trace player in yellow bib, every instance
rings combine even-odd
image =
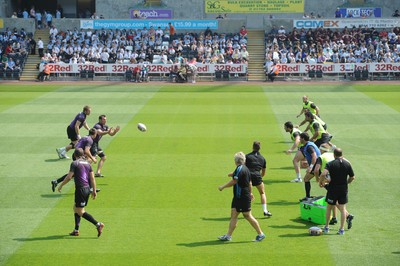
[[[301,116],[302,114],[306,112],[306,110],[310,111],[313,114],[317,116],[321,116],[319,114],[319,109],[314,103],[314,102],[309,101],[307,96],[304,95],[302,98],[303,102],[303,105],[301,111],[297,117],[297,118]]]
[[[304,157],[302,153],[299,149],[303,146],[300,141],[300,134],[302,133],[301,130],[296,127],[294,127],[292,122],[288,121],[284,124],[284,130],[289,133],[293,142],[293,143],[292,147],[284,152],[288,155],[292,153],[296,153],[292,161],[296,175],[296,178],[291,181],[296,182],[302,182],[300,170],[300,168],[307,168],[308,164]]]

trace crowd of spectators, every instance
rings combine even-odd
[[[56,27],[52,26],[50,30],[50,35],[42,62],[56,63],[61,62],[70,64],[85,63],[142,63],[146,62],[151,63],[155,62],[165,64],[186,62],[194,59],[198,62],[203,63],[217,63],[221,64],[230,63],[246,63],[249,58],[249,55],[246,48],[247,44],[247,30],[243,26],[239,33],[228,34],[212,32],[208,27],[204,32],[195,33],[170,34],[170,27],[162,29],[159,27],[156,29],[152,27],[134,30],[91,30],[77,29],[62,31],[58,31]]]
[[[320,27],[315,29],[301,29],[293,28],[288,33],[282,25],[279,29],[273,27],[271,31],[267,32],[265,37],[266,45],[266,62],[273,62],[282,64],[291,63],[369,63],[373,62],[384,63],[400,63],[400,27],[396,27],[389,30],[384,29],[380,30],[366,27],[361,27],[345,28],[341,30],[333,29],[335,30]]]
[[[0,32],[0,58],[1,56],[0,69],[3,70],[9,70],[13,71],[22,69],[26,60],[30,46],[29,40],[30,34],[26,33],[24,29],[17,30],[17,28],[11,29],[6,28],[4,32]]]

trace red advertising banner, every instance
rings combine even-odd
[[[50,67],[51,73],[78,73],[83,70],[90,70],[100,74],[124,73],[128,70],[133,70],[138,64],[48,64]],[[198,73],[213,73],[216,71],[222,71],[226,70],[233,73],[243,74],[247,72],[247,64],[196,64]],[[151,74],[167,74],[171,72],[175,65],[163,64],[148,64],[149,72]]]

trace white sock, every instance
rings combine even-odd
[[[301,173],[297,173],[297,178],[300,179],[301,179]]]
[[[269,211],[267,209],[267,204],[262,204],[262,208],[265,213]]]

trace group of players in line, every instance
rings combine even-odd
[[[53,193],[58,185],[58,191],[61,192],[63,186],[69,182],[73,178],[75,182],[75,202],[73,208],[74,212],[75,228],[70,234],[72,236],[79,236],[79,229],[81,217],[82,217],[95,225],[98,233],[98,237],[100,236],[104,227],[104,224],[94,219],[90,214],[85,211],[85,206],[87,205],[90,194],[94,200],[100,190],[96,186],[95,177],[104,177],[101,173],[102,167],[106,159],[106,155],[99,145],[101,138],[105,135],[113,136],[119,132],[120,127],[110,127],[106,124],[107,120],[106,115],[99,115],[99,121],[91,129],[86,122],[86,117],[91,114],[91,106],[84,106],[83,111],[77,114],[71,123],[67,127],[67,135],[71,142],[67,146],[55,149],[60,159],[68,159],[67,152],[72,149],[75,149],[72,157],[73,161],[70,165],[69,172],[56,180],[51,180],[51,186]],[[80,137],[80,129],[83,127],[90,131],[88,136]],[[98,163],[96,174],[92,169],[91,163]],[[96,156],[100,156],[100,161],[98,162]]]
[[[292,161],[296,175],[296,177],[290,182],[299,183],[303,182],[302,176],[300,172],[300,168],[306,168],[306,172],[304,177],[305,193],[305,197],[301,198],[300,201],[309,201],[313,199],[311,195],[311,179],[315,177],[320,187],[328,190],[328,184],[326,176],[330,175],[323,172],[329,162],[333,161],[337,158],[343,158],[341,149],[337,149],[335,145],[331,143],[332,135],[328,132],[326,123],[321,119],[319,108],[305,96],[302,97],[303,105],[301,111],[297,116],[297,118],[304,114],[305,118],[298,126],[294,126],[291,121],[287,121],[284,125],[284,130],[289,133],[293,143],[292,147],[284,152],[287,154],[296,153]],[[323,231],[329,231],[329,225],[333,225],[337,223],[337,209],[328,205],[329,215],[332,208],[332,219],[328,219]],[[352,221],[355,217],[348,213],[344,206],[345,215],[348,229],[352,228]],[[303,132],[298,128],[307,123],[309,123]],[[344,234],[343,224],[338,233]],[[336,148],[339,152],[340,156],[336,156]],[[347,186],[346,188],[346,202],[347,200]],[[308,130],[312,134],[307,134]],[[354,174],[350,177],[354,179]],[[350,166],[348,161],[344,159]]]

